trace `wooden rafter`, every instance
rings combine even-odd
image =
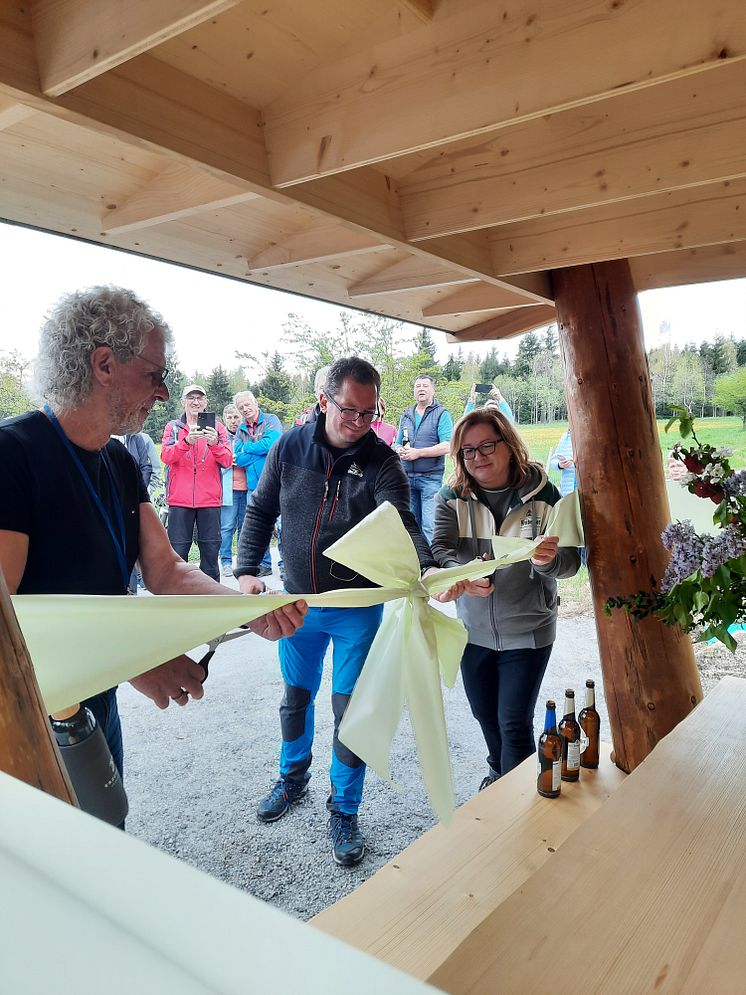
[[[103,229],[110,234],[145,228],[212,209],[218,209],[255,199],[259,195],[234,183],[218,179],[181,163],[170,163],[147,184],[116,207],[107,211],[102,218]]]
[[[593,105],[567,110],[507,128],[481,143],[443,155],[411,174],[399,188],[407,236],[412,239],[430,238],[659,193],[746,175],[746,105],[746,61],[726,63],[704,74],[674,80],[650,89],[633,91]]]
[[[452,294],[441,298],[437,302],[423,308],[422,313],[424,317],[428,317],[494,310],[503,310],[523,306],[537,306],[532,302],[521,300],[520,296],[504,289],[481,283],[477,283],[465,287]]]
[[[183,32],[235,5],[240,0],[158,0],[157,4],[148,0],[129,0],[125,4],[114,0],[32,0],[33,23],[42,92],[50,96],[58,96]]]
[[[339,225],[329,225],[325,227],[312,225],[302,230],[287,236],[280,242],[273,243],[249,259],[249,269],[254,270],[266,270],[328,261],[346,256],[390,250],[392,246],[381,243],[380,239],[354,229],[346,229]]]
[[[629,261],[633,280],[637,291],[730,279],[746,278],[746,240],[683,250],[640,256]]]
[[[683,19],[679,0],[651,0],[590,6],[583,0],[572,0],[560,6],[550,1],[517,3],[510,11],[488,0],[469,6],[420,29],[313,71],[265,109],[267,147],[271,155],[273,184],[281,187],[476,135],[566,107],[592,103],[605,96],[653,85],[662,79],[692,74],[717,64],[722,57],[746,58],[746,21],[741,0],[722,0],[714,13],[710,5],[695,5]],[[557,60],[557,32],[561,32],[562,58]]]
[[[541,305],[531,308],[520,308],[491,318],[469,327],[447,335],[447,340],[453,343],[491,339],[509,338],[549,324],[556,320],[556,312],[553,306],[546,305]]]
[[[746,180],[741,180],[646,198],[623,205],[618,204],[499,227],[493,245],[496,272],[506,274],[545,269],[560,259],[567,266],[579,265],[597,259],[607,260],[746,239]]]
[[[0,94],[0,131],[7,129],[24,120],[34,113],[33,109],[17,101],[5,97]]]
[[[352,298],[404,293],[412,290],[434,288],[476,282],[474,278],[456,269],[450,268],[436,260],[428,259],[418,256],[413,256],[384,267],[374,275],[348,287],[348,295]]]

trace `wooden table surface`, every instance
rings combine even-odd
[[[597,811],[628,777],[610,763],[608,745],[602,743],[600,768],[595,771],[583,770],[580,783],[563,783],[561,797],[552,800],[539,797],[536,791],[536,760],[534,756],[456,810],[451,825],[434,827],[397,856],[360,887],[311,920],[311,924],[419,978],[426,979],[493,910],[547,862],[556,859],[559,849],[577,828]]]
[[[726,995],[746,993],[746,680],[726,677],[564,844],[554,856],[476,928],[428,979],[450,993],[555,993],[566,986],[585,993],[708,993]]]

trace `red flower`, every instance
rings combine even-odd
[[[705,466],[693,455],[686,455],[683,460],[684,464],[691,473],[699,474],[703,472]]]

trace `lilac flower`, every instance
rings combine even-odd
[[[660,589],[663,594],[667,594],[673,586],[688,577],[700,568],[702,562],[703,544],[703,538],[698,535],[690,521],[670,523],[661,535],[664,548],[672,552],[672,556],[661,582]]]
[[[746,496],[746,468],[733,473],[728,477],[722,480],[722,486],[727,497]]]
[[[705,536],[702,554],[702,574],[706,577],[712,577],[720,566],[732,559],[736,559],[746,553],[746,536],[741,535],[736,527],[730,525],[715,536]]]

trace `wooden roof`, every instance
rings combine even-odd
[[[552,321],[551,269],[628,256],[638,290],[746,275],[746,5],[740,0],[685,5],[679,0],[486,0],[244,0],[129,0],[0,0],[0,217],[252,281],[441,328],[466,339],[504,337]]]

